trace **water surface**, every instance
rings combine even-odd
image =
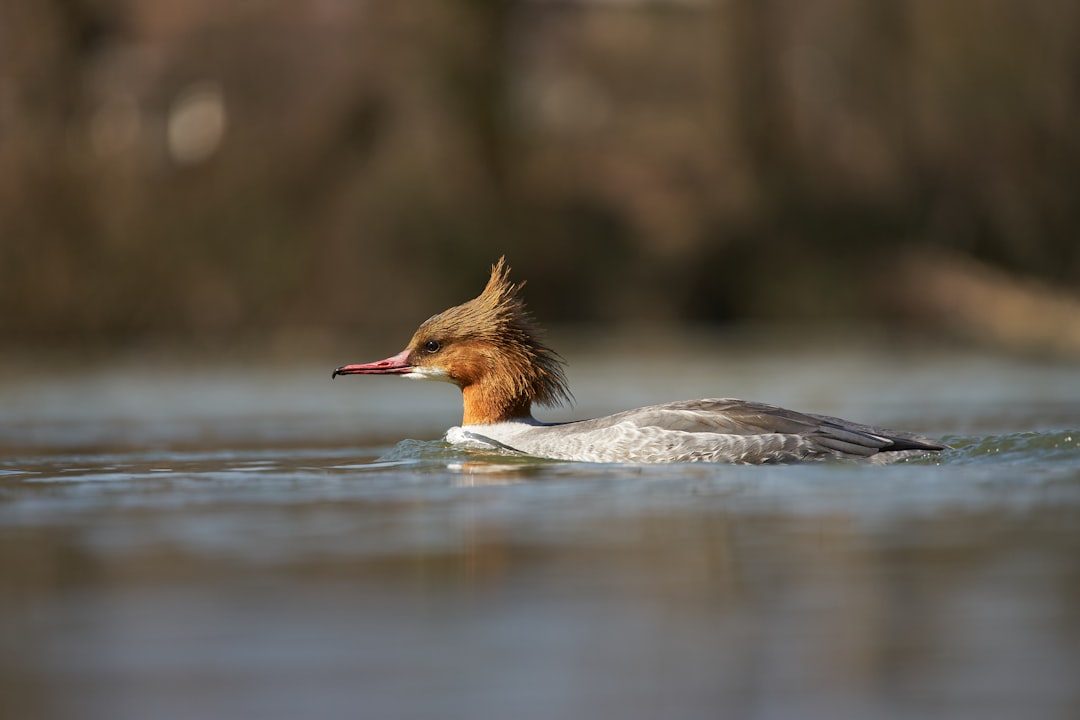
[[[673,373],[671,354],[602,345],[575,355],[569,372],[579,407],[543,413],[545,419],[581,417],[669,399],[733,395],[938,435],[955,447],[937,457],[885,467],[827,464],[780,467],[594,465],[466,454],[443,445],[439,433],[459,419],[459,399],[451,386],[378,378],[328,379],[331,367],[375,354],[301,365],[191,364],[117,360],[87,368],[13,366],[0,386],[0,685],[4,717],[153,718],[435,717],[1072,718],[1080,712],[1080,375],[1074,365],[964,353],[860,346],[687,351]]]

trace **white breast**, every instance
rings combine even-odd
[[[597,428],[588,428],[576,423],[547,425],[522,421],[451,428],[446,435],[446,441],[462,447],[512,452],[552,459],[587,462],[627,462],[650,463],[685,462],[761,462],[771,455],[775,461],[793,460],[797,455],[792,452],[799,443],[795,436],[770,435],[748,436],[674,430],[653,426],[640,426],[628,421]]]

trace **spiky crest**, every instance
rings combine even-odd
[[[434,316],[421,325],[409,345],[420,354],[428,341],[437,341],[455,374],[452,379],[462,388],[465,402],[465,422],[495,422],[529,415],[531,402],[553,407],[572,400],[563,370],[564,360],[540,340],[542,332],[526,308],[519,294],[525,282],[515,283],[509,279],[510,268],[502,256],[492,267],[490,278],[480,296]]]

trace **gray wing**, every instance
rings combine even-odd
[[[771,462],[830,457],[839,458],[868,458],[880,454],[898,457],[947,448],[942,443],[914,434],[856,423],[833,417],[798,412],[766,404],[732,399],[706,399],[668,403],[634,410],[602,418],[568,424],[587,432],[628,423],[642,430],[656,428],[683,433],[702,434],[697,437],[723,436],[714,457],[702,456],[701,459],[728,460],[743,462]]]

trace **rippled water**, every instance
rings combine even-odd
[[[1080,372],[1071,364],[849,346],[841,350],[693,352],[677,373],[657,375],[672,359],[641,351],[631,360],[604,347],[574,358],[570,375],[580,406],[543,417],[585,416],[653,402],[708,395],[734,395],[938,435],[955,447],[941,456],[884,467],[826,464],[780,467],[592,465],[466,454],[436,440],[461,412],[452,387],[382,378],[328,381],[328,370],[352,357],[301,367],[173,366],[129,360],[78,371],[16,367],[0,387],[0,710],[2,717],[154,718],[437,717],[1072,718],[1080,708]]]

